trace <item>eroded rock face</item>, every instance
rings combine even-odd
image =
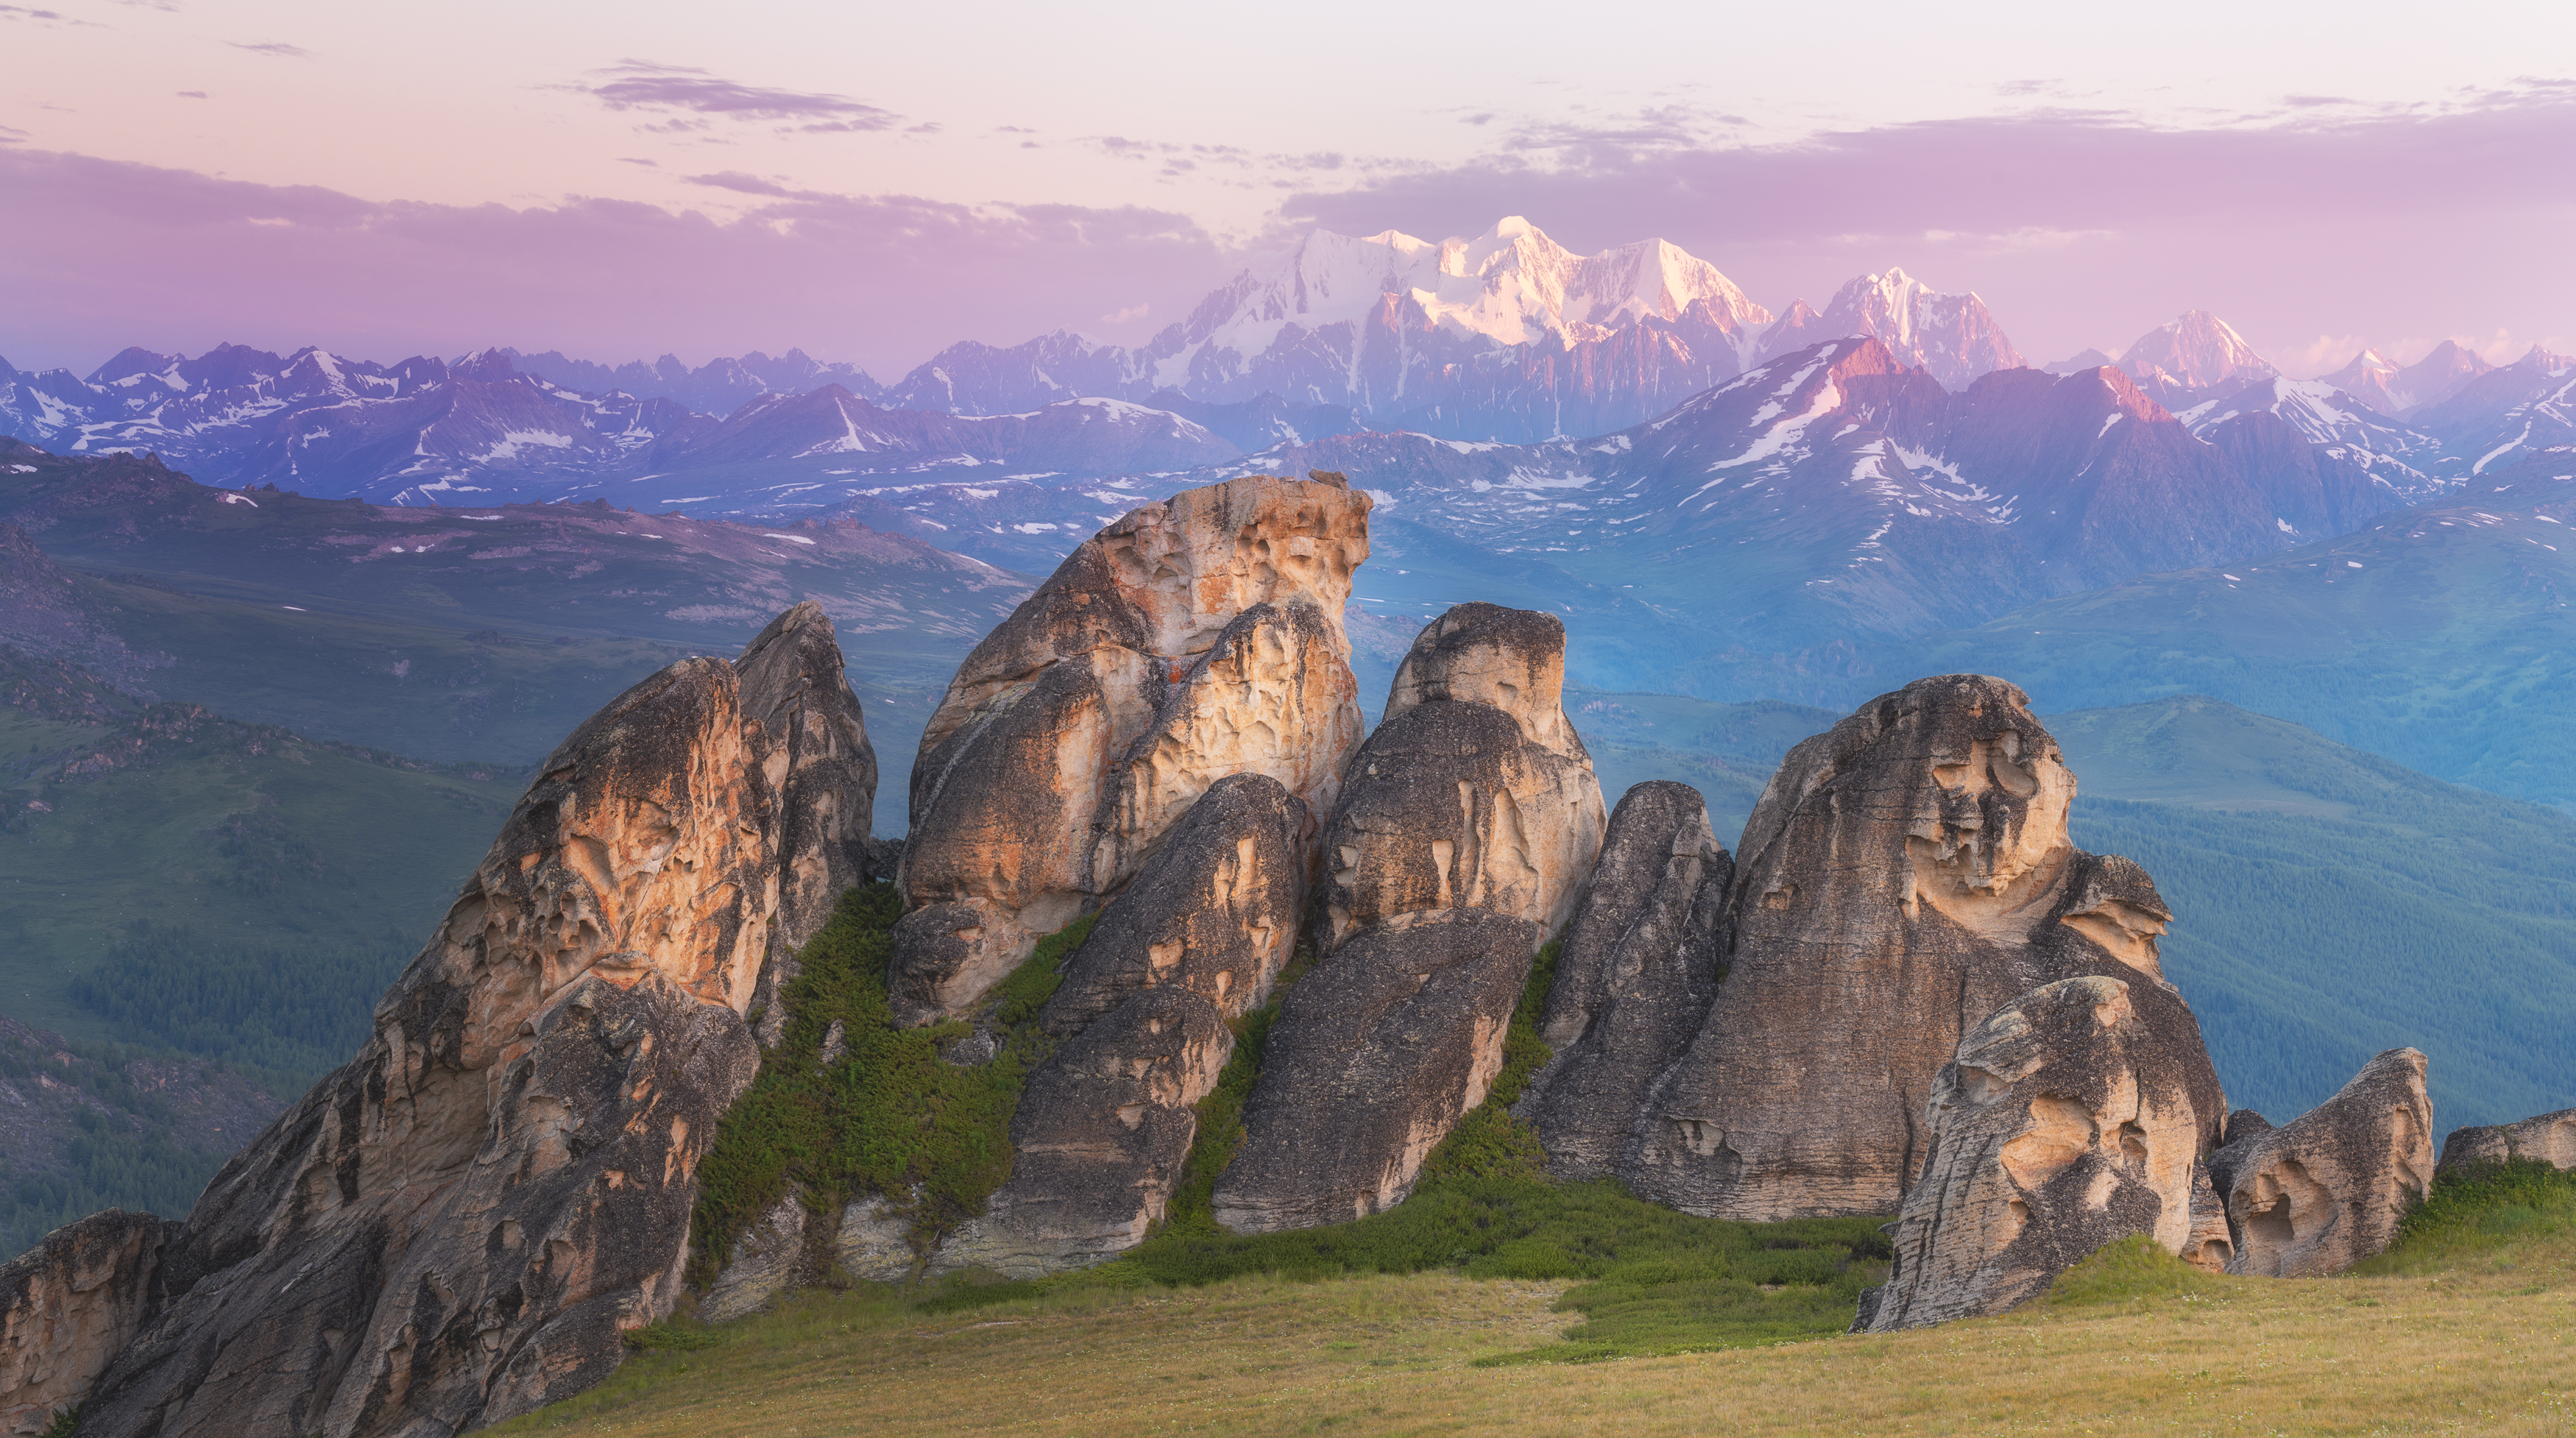
[[[1368,497],[1342,484],[1258,476],[1192,490],[1133,512],[1080,546],[1051,579],[969,655],[925,732],[913,775],[911,831],[899,880],[912,910],[897,928],[891,974],[898,1018],[916,1024],[962,1009],[1016,966],[1035,943],[1132,878],[1172,824],[1218,779],[1237,772],[1270,776],[1317,816],[1330,812],[1361,725],[1341,617],[1355,567],[1366,558]]]
[[[151,1214],[109,1209],[53,1231],[33,1248],[0,1267],[0,1432],[16,1435],[44,1434],[59,1412],[76,1407],[145,1318],[168,1224]]]
[[[1563,627],[1553,616],[1477,603],[1457,606],[1424,629],[1398,672],[1384,719],[1350,763],[1341,800],[1326,829],[1325,945],[1336,948],[1370,927],[1401,915],[1448,909],[1477,909],[1522,917],[1551,934],[1563,927],[1600,849],[1606,814],[1591,761],[1562,710]]]
[[[1748,822],[1731,892],[1725,955],[1728,970],[1698,1036],[1659,1081],[1624,1173],[1639,1194],[1695,1213],[1750,1221],[1896,1210],[1929,1151],[1920,1119],[1933,1082],[1970,1028],[2032,988],[2089,973],[2131,984],[2134,1005],[2170,1004],[2190,1021],[2178,995],[2158,979],[2154,939],[2171,914],[2136,864],[2075,850],[2064,826],[2076,783],[2019,688],[1996,678],[1958,674],[1919,681],[1876,700],[1790,753]],[[2195,1108],[2215,1132],[2226,1110],[2212,1073]]]
[[[2396,1049],[2377,1055],[2332,1098],[2289,1123],[2232,1140],[2212,1157],[2213,1180],[2225,1203],[2236,1251],[2229,1272],[2273,1277],[2319,1277],[2339,1271],[2392,1243],[2408,1203],[2426,1193],[2434,1174],[2431,1103],[2425,1091],[2426,1059],[2414,1049]]]
[[[1069,1038],[1148,987],[1171,984],[1197,992],[1230,1019],[1261,1005],[1294,949],[1306,890],[1306,835],[1312,831],[1302,804],[1277,781],[1256,773],[1219,779],[1193,804],[1139,874],[1105,909],[1083,943],[1065,962],[1063,980],[1041,1015],[1047,1031]]]
[[[377,1007],[374,1037],[224,1168],[165,1251],[157,1281],[167,1300],[101,1379],[82,1429],[95,1435],[448,1434],[525,1412],[599,1380],[621,1357],[620,1333],[665,1315],[678,1294],[698,1162],[758,1063],[743,1017],[777,906],[776,805],[759,732],[743,725],[734,670],[721,660],[691,659],[643,681],[586,722],[549,759],[431,941]]]
[[[709,1322],[728,1322],[758,1311],[797,1284],[807,1264],[807,1235],[812,1219],[800,1192],[791,1191],[737,1238],[729,1264],[707,1290],[698,1307],[699,1316]]]
[[[2056,1275],[2108,1242],[2144,1233],[2179,1254],[2192,1240],[2194,1177],[2217,1118],[2200,1112],[2209,1065],[2195,1025],[2176,1023],[2176,1005],[2133,1005],[2133,993],[2152,986],[2090,975],[2044,985],[1994,1013],[1967,1035],[1935,1081],[1926,1116],[1931,1148],[1920,1182],[1910,1191],[1892,1231],[1896,1264],[1867,1326],[1881,1332],[2003,1311],[2044,1290]]]
[[[1136,1246],[1163,1216],[1196,1132],[1195,1104],[1213,1088],[1235,1042],[1215,1003],[1189,986],[1170,984],[1142,989],[1082,1032],[1032,1075],[1013,1119],[1014,1168],[1011,1177],[990,1199],[986,1216],[970,1222],[940,1250],[941,1268],[979,1265],[1022,1278],[1097,1261]]]
[[[1612,812],[1598,862],[1587,880],[1558,956],[1540,1036],[1552,1048],[1551,1060],[1514,1112],[1536,1125],[1554,1174],[1584,1180],[1614,1173],[1623,1158],[1654,1080],[1692,1038],[1705,1014],[1718,978],[1718,945],[1733,861],[1712,832],[1700,791],[1673,781],[1651,781],[1632,787]]]
[[[869,826],[879,773],[859,702],[850,687],[831,619],[810,599],[787,610],[765,627],[736,660],[741,714],[761,729],[763,774],[775,793],[779,896],[765,965],[751,1003],[763,1016],[755,1027],[764,1045],[775,1045],[788,1017],[777,996],[796,975],[795,954],[828,920],[840,892],[870,877]]]
[[[1528,919],[1476,909],[1450,909],[1416,914],[1366,931],[1328,955],[1288,993],[1265,1047],[1262,1072],[1245,1104],[1245,1144],[1215,1185],[1216,1221],[1237,1232],[1262,1232],[1342,1222],[1390,1207],[1409,1194],[1424,1159],[1466,1111],[1480,1103],[1502,1063],[1505,1030],[1543,933]]]
[[[2576,1169],[2576,1108],[2526,1119],[2513,1124],[2456,1129],[2443,1145],[2439,1168],[2446,1170],[2463,1163],[2502,1161],[2515,1158],[2535,1159],[2562,1169]]]

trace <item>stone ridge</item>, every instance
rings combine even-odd
[[[142,1324],[169,1225],[152,1215],[111,1209],[58,1228],[33,1248],[0,1267],[0,1432],[38,1435],[49,1430],[57,1413],[77,1408],[99,1376]]]

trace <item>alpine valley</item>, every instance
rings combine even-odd
[[[2576,618],[2576,361],[2537,347],[2498,366],[2458,343],[2294,380],[2214,314],[2194,310],[2109,353],[2032,366],[1981,301],[1890,269],[1772,311],[1708,263],[1657,239],[1578,256],[1514,217],[1470,239],[1314,232],[1133,349],[1069,334],[951,346],[892,382],[805,355],[610,363],[503,348],[386,363],[323,351],[124,352],[91,371],[0,375],[0,1227],[0,1426],[18,1433],[436,1435],[507,1423],[794,1427],[857,1332],[918,1366],[1051,1363],[1150,1304],[1227,1304],[1160,1384],[1219,1384],[1233,1330],[1303,1345],[1276,1280],[1509,1281],[1510,1338],[1459,1339],[1486,1368],[1698,1353],[1845,1332],[1907,1354],[1905,1330],[2115,1297],[2154,1325],[2268,1322],[2289,1279],[2455,1267],[2444,1214],[2502,1244],[2562,1244],[2576,1201]],[[1134,1414],[1067,1380],[1066,1424]]]

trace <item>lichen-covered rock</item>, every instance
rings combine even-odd
[[[1603,846],[1562,942],[1540,1031],[1553,1056],[1514,1112],[1534,1124],[1546,1149],[1551,1173],[1586,1180],[1615,1172],[1653,1082],[1696,1032],[1717,983],[1717,944],[1733,862],[1709,826],[1704,798],[1688,784],[1653,780],[1632,787],[1612,812]]]
[[[846,1204],[832,1242],[833,1259],[852,1277],[869,1282],[893,1283],[907,1280],[920,1260],[911,1243],[912,1220],[904,1207],[884,1196],[869,1194]],[[921,1196],[917,1188],[910,1196],[908,1204],[918,1205]]]
[[[2151,983],[2081,976],[2041,986],[1994,1013],[1968,1034],[1936,1080],[1925,1116],[1931,1142],[1925,1168],[1891,1228],[1896,1261],[1868,1325],[1876,1332],[2001,1312],[2046,1289],[2056,1275],[2110,1241],[2140,1233],[2181,1254],[2192,1239],[2194,1176],[2217,1117],[2200,1113],[2209,1066],[2196,1026],[2178,1022],[2179,1005],[2159,1002]]]
[[[1195,1104],[1213,1089],[1235,1041],[1215,1002],[1188,986],[1173,984],[1144,988],[1084,1030],[1031,1076],[1010,1126],[1015,1156],[1011,1177],[991,1196],[985,1216],[969,1222],[940,1249],[940,1268],[981,1266],[1017,1279],[1087,1264],[1136,1246],[1163,1217],[1196,1133]]]
[[[1599,851],[1607,816],[1590,758],[1562,711],[1563,627],[1553,616],[1474,602],[1457,606],[1424,628],[1400,670],[1383,720],[1353,759],[1326,831],[1325,946],[1330,949],[1395,916],[1445,909],[1481,909],[1528,919],[1550,934],[1563,927]]]
[[[2231,1273],[2290,1278],[2326,1276],[2381,1251],[2394,1239],[2407,1206],[2427,1192],[2435,1170],[2425,1056],[2407,1047],[2378,1054],[2331,1099],[2284,1125],[2231,1141],[2211,1158],[2212,1178],[2225,1203],[2235,1247]]]
[[[1288,993],[1266,1042],[1262,1072],[1245,1104],[1243,1145],[1214,1188],[1216,1221],[1237,1232],[1262,1232],[1342,1222],[1390,1207],[1408,1195],[1429,1152],[1483,1096],[1502,1064],[1505,1032],[1542,934],[1530,920],[1474,908],[1418,913],[1364,932],[1327,956]]]
[[[774,793],[739,710],[736,672],[722,660],[689,659],[639,683],[581,726],[548,760],[430,942],[377,1007],[373,1038],[224,1167],[165,1251],[156,1283],[167,1299],[101,1380],[84,1413],[83,1432],[110,1438],[285,1433],[343,1438],[452,1433],[524,1412],[596,1382],[620,1360],[622,1332],[664,1316],[677,1297],[700,1159],[758,1062],[743,1016],[777,903]]]
[[[2061,979],[2097,974],[2178,997],[2156,975],[2155,936],[2171,913],[2136,864],[2075,850],[2064,823],[2076,783],[2019,688],[1996,678],[1956,675],[1922,680],[1880,698],[1793,750],[1766,789],[1745,831],[1730,898],[1724,979],[1698,1036],[1659,1081],[1624,1174],[1640,1195],[1699,1214],[1753,1221],[1895,1210],[1922,1168],[1928,1138],[1919,1121],[1933,1081],[1970,1028],[2023,993]],[[2200,1111],[2214,1136],[2225,1109],[2212,1076]]]
[[[31,1249],[0,1267],[0,1433],[33,1436],[47,1432],[59,1412],[75,1408],[88,1396],[92,1385],[145,1319],[168,1225],[151,1214],[109,1209],[53,1231]]]
[[[2447,1170],[2464,1163],[2503,1161],[2516,1158],[2542,1161],[2561,1169],[2576,1169],[2576,1108],[2529,1118],[2510,1125],[2466,1127],[2453,1131],[2442,1148],[2439,1169]]]
[[[1179,817],[1217,780],[1235,772],[1270,776],[1317,816],[1329,812],[1361,726],[1342,618],[1354,568],[1366,558],[1368,497],[1342,484],[1257,476],[1191,490],[1134,512],[1092,537],[966,659],[924,733],[911,789],[912,825],[899,880],[911,911],[897,928],[890,971],[898,1020],[916,1024],[961,1010],[1024,959],[1039,936],[1056,930],[1131,878]]]
[[[760,727],[764,775],[775,793],[779,896],[765,965],[757,981],[751,1007],[762,1016],[754,1027],[765,1047],[776,1045],[788,1016],[778,996],[796,975],[795,953],[828,921],[839,893],[870,876],[869,825],[879,773],[860,704],[849,684],[832,622],[820,605],[808,599],[781,614],[760,632],[735,661],[743,719]]]
[[[1276,780],[1254,773],[1219,779],[1192,805],[1133,881],[1108,904],[1082,944],[1063,964],[1063,980],[1041,1014],[1048,1032],[1070,1038],[1142,990],[1159,985],[1181,986],[1200,994],[1230,1019],[1261,1005],[1293,951],[1303,910],[1308,822],[1303,805]]]

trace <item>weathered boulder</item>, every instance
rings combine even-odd
[[[2081,976],[2044,985],[1996,1011],[1968,1034],[1935,1081],[1927,1109],[1929,1156],[1892,1229],[1895,1263],[1867,1326],[1881,1332],[2003,1311],[2044,1290],[2060,1272],[2114,1239],[2144,1233],[2179,1255],[2193,1237],[2193,1182],[2216,1117],[2201,1113],[2209,1065],[2197,1031],[2177,1005],[2132,1003],[2151,983]]]
[[[1061,983],[1041,1015],[1046,1030],[1069,1038],[1149,986],[1174,985],[1199,993],[1230,1019],[1261,1005],[1294,949],[1306,891],[1306,835],[1311,831],[1302,803],[1275,780],[1257,773],[1219,779],[1192,805],[1134,880],[1109,903],[1079,948],[1065,961]]]
[[[1016,1278],[1092,1263],[1137,1245],[1162,1218],[1196,1133],[1196,1103],[1213,1089],[1235,1042],[1215,1002],[1188,986],[1168,984],[1141,989],[1077,1036],[1029,1078],[1010,1127],[1015,1156],[1011,1177],[990,1198],[986,1215],[965,1225],[939,1252],[939,1267],[983,1266]]]
[[[1338,947],[1363,930],[1397,916],[1441,909],[1479,909],[1526,918],[1550,934],[1563,927],[1600,849],[1606,814],[1590,758],[1562,710],[1563,626],[1554,616],[1472,602],[1456,606],[1422,630],[1397,675],[1383,720],[1352,760],[1326,830],[1325,948]]]
[[[2274,1277],[2314,1277],[2332,1274],[2384,1249],[2394,1239],[2407,1206],[2427,1192],[2434,1173],[2431,1105],[2425,1089],[2426,1058],[2408,1047],[2377,1055],[2331,1099],[2284,1125],[2231,1140],[2210,1159],[2214,1184],[2224,1200],[2235,1249],[2229,1272]]]
[[[1730,897],[1723,980],[1697,1037],[1658,1081],[1624,1172],[1639,1195],[1700,1214],[1750,1221],[1896,1210],[1923,1167],[1929,1137],[1919,1123],[1934,1080],[1970,1029],[2020,995],[2057,980],[2095,974],[2132,984],[2134,1003],[2183,1005],[2157,974],[2154,940],[2171,913],[2135,863],[2075,850],[2064,823],[2076,782],[2019,688],[1996,678],[1955,674],[1919,681],[1869,702],[1828,732],[1798,744],[1767,787],[1745,830]],[[2226,1110],[2212,1073],[2195,1108],[2213,1139]]]
[[[1390,1207],[1409,1194],[1425,1158],[1465,1112],[1480,1103],[1502,1063],[1506,1029],[1543,932],[1528,919],[1477,909],[1447,909],[1408,916],[1368,930],[1326,956],[1287,995],[1266,1042],[1262,1071],[1245,1103],[1243,1147],[1215,1184],[1216,1221],[1237,1232],[1261,1232],[1342,1222]]]
[[[1586,1179],[1612,1174],[1623,1156],[1653,1082],[1696,1032],[1717,984],[1719,930],[1734,862],[1713,834],[1700,791],[1674,781],[1651,781],[1631,787],[1613,811],[1600,853],[1562,942],[1539,1034],[1553,1055],[1514,1112],[1535,1125],[1558,1177]]]
[[[83,1432],[108,1438],[284,1433],[342,1438],[451,1433],[528,1411],[599,1380],[620,1360],[622,1332],[665,1315],[678,1295],[699,1160],[758,1063],[743,1017],[776,908],[775,801],[758,732],[743,725],[735,670],[722,660],[692,658],[639,683],[581,726],[548,760],[432,939],[377,1007],[373,1038],[223,1168],[164,1253],[154,1284],[167,1298],[100,1381],[84,1412]]]
[[[2576,1109],[2567,1109],[2526,1119],[2513,1124],[2461,1128],[2450,1134],[2441,1151],[2438,1169],[2447,1170],[2464,1163],[2501,1161],[2518,1158],[2538,1160],[2562,1169],[2576,1169]]]
[[[1334,478],[1313,483],[1257,476],[1191,490],[1133,512],[1087,541],[966,659],[924,733],[911,787],[911,828],[899,880],[911,911],[896,929],[890,975],[898,1019],[915,1024],[961,1010],[1024,959],[1039,936],[1056,930],[1131,878],[1181,814],[1220,777],[1253,772],[1276,780],[1314,815],[1329,813],[1361,725],[1341,617],[1355,567],[1366,558],[1368,497]]]
[[[2192,1265],[2212,1273],[2224,1273],[2234,1256],[2233,1236],[2228,1226],[2224,1201],[2217,1193],[2206,1161],[2195,1169],[2191,1202],[2191,1223],[2190,1234],[2179,1256]]]
[[[763,1046],[776,1044],[788,1017],[778,995],[797,974],[795,954],[829,919],[840,892],[870,877],[869,826],[879,773],[860,704],[849,684],[832,622],[820,605],[808,599],[781,614],[760,632],[735,661],[743,719],[761,730],[763,772],[775,794],[779,893],[768,953],[751,1002]]]
[[[49,1430],[56,1414],[80,1405],[96,1380],[145,1319],[168,1225],[151,1214],[108,1209],[58,1229],[0,1269],[0,1433],[35,1436]]]

